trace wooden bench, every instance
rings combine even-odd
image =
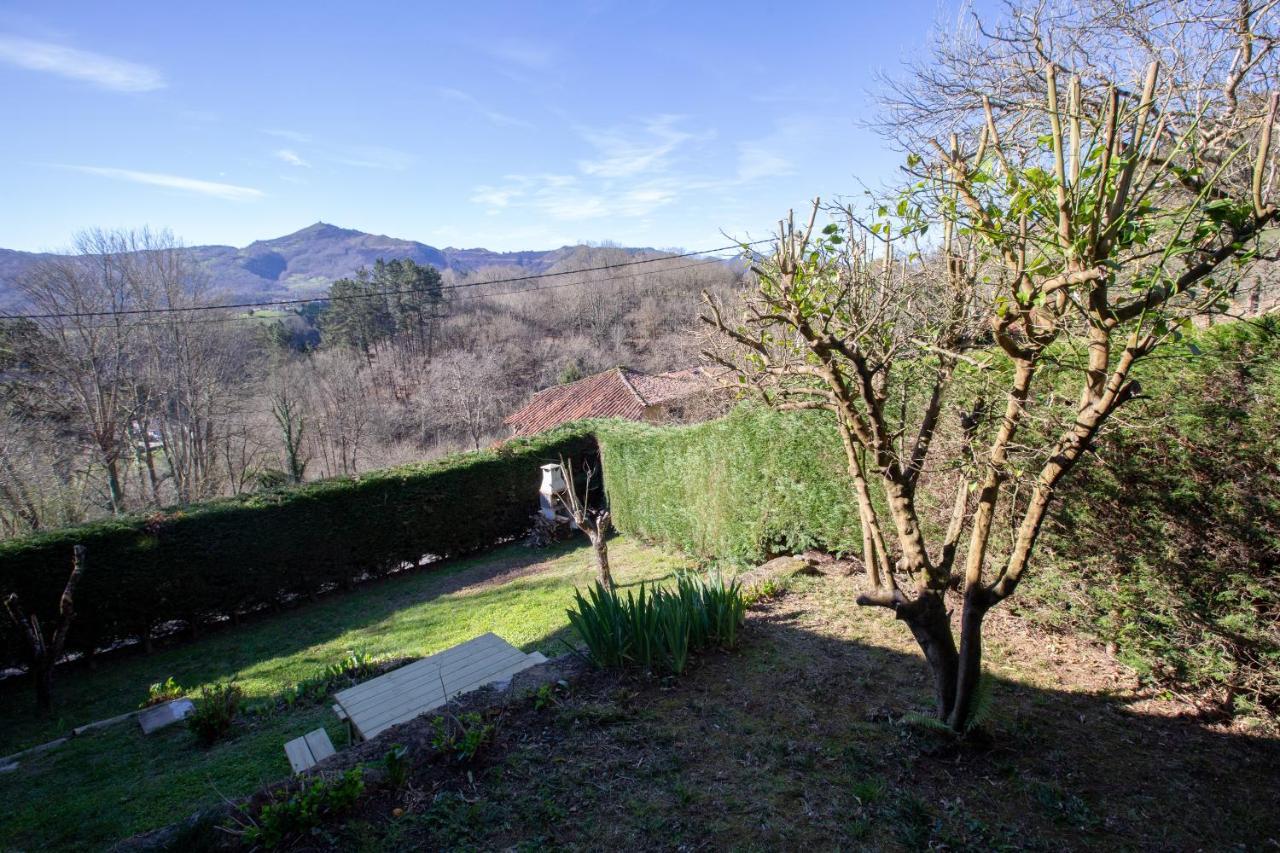
[[[491,632],[335,694],[339,718],[345,715],[355,736],[366,740],[397,724],[405,722],[444,704],[457,695],[490,684],[503,682],[522,670],[547,661],[541,653],[525,654]]]
[[[321,728],[308,733],[303,736],[287,742],[284,748],[294,773],[300,773],[314,766],[321,761],[335,754],[335,750],[325,729]]]

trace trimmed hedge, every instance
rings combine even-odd
[[[526,532],[538,505],[539,465],[567,457],[581,470],[581,460],[596,453],[590,427],[581,424],[532,439],[511,441],[499,451],[471,453],[273,491],[179,508],[146,516],[119,517],[0,543],[0,593],[18,592],[25,607],[50,618],[70,569],[73,544],[86,545],[88,565],[76,594],[76,614],[67,650],[86,651],[146,635],[156,626],[176,620],[197,624],[394,571],[425,556],[450,557],[482,550]],[[0,655],[6,664],[18,663],[23,656],[9,625],[0,626]]]
[[[1073,472],[1052,512],[1027,579],[1007,605],[1028,618],[1064,630],[1084,630],[1115,644],[1122,658],[1155,681],[1213,690],[1237,712],[1280,714],[1280,316],[1194,331],[1182,352],[1143,362],[1138,372],[1144,393],[1098,442],[1098,454]],[[860,553],[862,537],[835,425],[822,413],[781,414],[744,404],[723,420],[687,427],[608,425],[599,432],[608,495],[617,529],[709,559],[747,562],[812,546]],[[945,523],[949,495],[930,494],[928,480],[922,483],[922,523],[935,532]],[[1008,548],[1007,524],[994,532],[993,548]],[[1061,392],[1071,400],[1076,387],[1064,376]],[[1028,421],[1024,437],[1037,428]]]
[[[690,426],[660,428],[639,424],[609,424],[598,432],[611,513],[617,529],[706,558],[750,564],[776,554],[820,547],[833,551],[861,551],[861,535],[855,499],[848,479],[846,459],[833,422],[822,412],[775,413],[753,405],[740,405],[724,419]]]

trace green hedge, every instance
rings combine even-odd
[[[477,452],[238,498],[216,501],[144,516],[121,517],[0,543],[0,594],[17,592],[25,606],[49,618],[69,572],[73,545],[85,544],[89,564],[76,595],[76,617],[67,648],[81,651],[143,636],[156,626],[175,620],[208,621],[387,573],[427,556],[450,557],[489,548],[501,541],[524,534],[537,507],[538,465],[565,457],[580,461],[596,452],[589,426],[581,426],[507,444],[500,452]],[[0,654],[6,664],[22,659],[10,627],[0,627]]]
[[[1098,443],[1097,455],[1073,473],[1054,509],[1027,580],[1008,606],[1035,620],[1061,629],[1084,630],[1116,645],[1121,657],[1157,681],[1214,689],[1240,712],[1280,713],[1280,317],[1223,325],[1189,335],[1187,346],[1141,364],[1144,395]],[[609,499],[618,529],[709,559],[744,562],[815,545],[858,553],[861,547],[856,509],[835,427],[820,413],[782,414],[742,405],[724,420],[688,427],[608,426],[599,433]],[[919,496],[926,510],[948,505],[948,496],[927,494]],[[946,521],[944,513],[926,512],[921,522],[935,530]],[[1008,530],[1001,526],[992,545],[1007,548]],[[1062,393],[1074,396],[1064,376]]]
[[[849,484],[845,456],[833,423],[822,412],[774,413],[757,406],[743,405],[721,420],[690,426],[661,428],[637,424],[611,424],[598,432],[611,511],[617,529],[703,557],[745,563],[816,546],[835,551],[860,551],[861,537],[855,500]]]

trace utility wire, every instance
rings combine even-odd
[[[723,263],[721,259],[707,259],[702,261],[671,267],[656,268],[617,276],[516,289],[495,293],[474,293],[453,297],[452,301],[472,299],[500,299],[507,296],[595,284],[605,284],[621,280],[632,280],[659,273],[671,273]],[[240,313],[239,315],[183,320],[184,324],[209,324],[213,323],[278,321],[285,318],[258,317]],[[163,321],[140,320],[121,323],[102,322],[93,324],[91,328],[131,329],[165,327],[170,325]],[[400,291],[381,291],[374,293],[353,295],[349,298],[371,298],[391,295]],[[32,315],[0,315],[0,319],[14,319],[31,318]],[[158,313],[184,313],[187,309],[157,309]],[[449,315],[433,315],[422,318],[426,320],[447,319]],[[334,301],[328,297],[320,297],[315,301]],[[89,317],[88,313],[74,316]],[[110,312],[103,312],[110,316],[115,316]],[[497,282],[481,282],[487,284]],[[229,309],[233,306],[224,306]]]
[[[39,320],[44,319],[75,319],[145,315],[157,315],[205,311],[265,308],[412,294],[419,294],[424,291],[412,289],[401,289],[340,296],[323,296],[289,299],[182,307],[144,308],[98,311],[34,313],[0,315],[7,319]],[[615,263],[586,268],[487,280],[480,280],[440,286],[440,291],[450,291],[482,286],[515,283],[586,273],[614,270],[634,266],[705,255],[771,242],[771,238],[710,249]],[[719,263],[726,259],[708,259],[705,263]],[[573,282],[569,285],[579,284],[584,282]],[[526,292],[516,290],[508,293]]]

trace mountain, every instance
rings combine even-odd
[[[377,259],[409,258],[419,263],[465,272],[493,266],[514,267],[531,274],[552,271],[592,250],[584,246],[568,246],[546,251],[495,252],[480,248],[463,249],[451,248],[440,249],[415,241],[376,235],[319,222],[286,236],[254,242],[242,248],[217,245],[194,246],[189,249],[210,276],[218,290],[243,301],[314,295],[324,291],[333,280],[353,275],[360,267],[371,267]],[[34,264],[53,255],[0,249],[0,307],[18,308],[15,283]],[[645,249],[620,249],[630,255],[653,251]]]

